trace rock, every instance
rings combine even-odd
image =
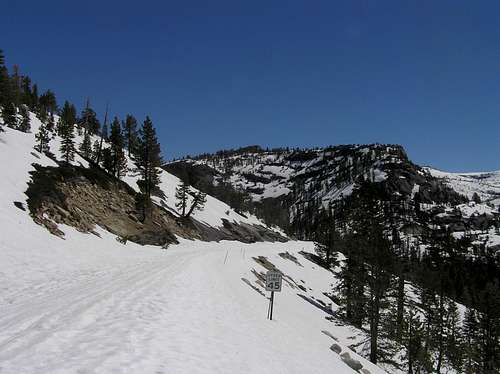
[[[342,348],[337,344],[335,343],[329,348],[333,351],[338,354],[340,354],[342,350]]]
[[[347,352],[344,353],[340,355],[343,361],[350,367],[354,370],[359,371],[363,366],[359,361],[352,358],[351,358],[349,353]]]
[[[370,374],[372,373],[368,370],[364,368],[362,368],[361,370],[360,368],[360,373],[365,374]]]

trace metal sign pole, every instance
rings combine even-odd
[[[274,299],[274,291],[271,291],[271,295],[270,306],[271,304],[270,311],[270,320],[272,320],[273,313]]]
[[[268,319],[272,320],[273,315],[274,299],[274,292],[281,292],[282,284],[282,274],[277,271],[268,271],[266,274],[266,291],[271,291],[271,295],[269,299],[268,315],[267,316]]]

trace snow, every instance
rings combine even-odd
[[[476,192],[483,202],[489,202],[493,204],[497,207],[500,205],[500,171],[485,172],[479,173],[450,173],[427,167],[425,169],[433,176],[441,179],[457,192],[468,197],[470,200]]]
[[[2,166],[0,182],[0,259],[0,374],[55,373],[299,373],[354,373],[329,346],[335,341],[322,331],[334,336],[344,352],[348,345],[366,338],[360,331],[328,321],[325,317],[330,314],[297,295],[301,294],[327,304],[330,300],[323,295],[334,281],[333,274],[305,259],[299,251],[312,251],[312,243],[304,242],[244,244],[237,242],[204,242],[184,240],[167,250],[151,246],[140,246],[131,242],[123,245],[110,233],[100,228],[96,230],[100,236],[81,233],[70,227],[61,226],[66,235],[64,239],[52,235],[44,228],[34,223],[29,214],[14,205],[14,201],[26,204],[26,190],[32,162],[56,166],[53,161],[33,151],[34,135],[8,129],[0,135],[0,162]],[[253,260],[257,256],[265,256],[297,284],[304,284],[305,291],[284,282],[283,292],[276,295],[274,321],[266,320],[268,300],[244,282],[243,277],[260,290],[252,270],[266,271]],[[218,224],[227,206],[209,197],[205,214],[196,217],[208,223]],[[168,173],[162,173],[162,183],[170,205],[177,180]],[[385,372],[351,351],[350,356],[357,359],[373,374]],[[299,265],[278,255],[286,251],[298,258]],[[57,141],[50,144],[57,154]],[[243,219],[233,215],[231,219]]]

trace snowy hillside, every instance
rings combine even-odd
[[[397,157],[400,152],[400,146],[372,145],[350,145],[301,151],[284,149],[265,151],[259,148],[252,147],[247,151],[236,151],[229,155],[219,154],[198,157],[193,160],[187,159],[180,162],[189,162],[195,165],[207,165],[219,173],[216,179],[222,181],[227,178],[230,183],[238,189],[249,192],[254,201],[285,196],[292,192],[297,180],[302,180],[305,185],[313,184],[318,181],[316,177],[320,174],[324,187],[317,195],[326,203],[348,195],[352,192],[353,182],[350,173],[351,167],[369,179],[376,181],[384,180],[386,176],[383,170],[383,164],[390,162],[397,162]]]
[[[79,232],[70,226],[59,225],[65,234],[63,238],[52,235],[29,216],[25,195],[34,163],[50,166],[58,166],[52,159],[33,151],[34,136],[6,128],[0,135],[0,162],[3,166],[0,181],[0,256],[2,260],[0,275],[0,373],[278,373],[356,373],[346,363],[363,366],[363,373],[385,373],[349,349],[355,343],[359,352],[363,350],[364,333],[331,321],[335,307],[323,293],[330,291],[335,277],[306,258],[313,250],[311,242],[265,243],[245,244],[238,242],[205,242],[185,240],[167,250],[158,247],[119,243],[114,235],[97,226],[95,235]],[[223,218],[251,224],[260,222],[253,217],[242,217],[220,201],[209,198],[205,211],[196,214],[195,218],[214,226],[220,226]],[[274,321],[265,319],[268,302],[260,277],[272,264],[285,274],[283,292],[276,296]],[[173,193],[177,179],[164,171],[161,178],[167,208],[173,211]],[[50,145],[57,158],[58,142],[56,138]],[[32,116],[32,132],[36,131],[39,121]],[[77,156],[75,163],[86,167],[86,162]],[[130,174],[127,179],[134,188],[134,177]],[[335,343],[340,354],[329,348]]]
[[[490,203],[496,206],[500,206],[500,171],[477,173],[454,173],[446,172],[431,168],[424,168],[427,170],[435,177],[441,179],[452,188],[456,191],[472,199],[475,193],[479,196],[482,202]]]

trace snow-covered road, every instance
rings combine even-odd
[[[2,168],[0,180],[0,374],[33,374],[138,373],[142,374],[251,373],[354,373],[330,348],[334,340],[321,331],[325,330],[337,339],[343,350],[361,361],[371,374],[384,372],[352,352],[346,346],[359,339],[360,332],[328,321],[329,313],[316,302],[330,302],[322,293],[332,289],[333,273],[320,268],[299,254],[300,250],[313,251],[313,244],[304,242],[243,244],[238,242],[201,242],[184,240],[166,251],[158,247],[119,243],[113,235],[97,226],[96,235],[81,233],[70,227],[58,225],[65,234],[63,239],[50,234],[45,228],[35,224],[27,209],[25,193],[34,163],[56,166],[53,161],[32,151],[34,136],[7,129],[0,137],[0,164],[7,166]],[[266,320],[268,301],[255,275],[267,270],[254,260],[258,256],[264,256],[293,280],[284,284],[283,291],[276,297],[274,321]],[[221,218],[252,221],[233,212],[223,203],[210,197],[201,220],[214,226],[221,225]],[[164,172],[167,194],[173,195],[177,181]],[[279,255],[288,251],[298,258],[299,264]],[[33,117],[33,132],[40,123]]]
[[[110,252],[111,256],[97,256],[92,269],[75,272],[68,266],[68,273],[60,272],[28,293],[9,294],[10,302],[2,305],[0,319],[0,373],[7,373],[275,373],[329,372],[333,364],[337,373],[352,372],[329,348],[329,338],[320,333],[320,327],[307,320],[315,318],[315,308],[302,301],[291,292],[284,298],[285,291],[277,297],[275,321],[266,320],[267,299],[253,290],[241,280],[242,275],[251,273],[251,256],[273,253],[304,245],[296,242],[292,245],[280,244],[203,243],[187,241],[166,251],[158,249],[142,249],[142,256],[127,254],[127,247],[121,246],[125,256],[114,262],[116,253]]]

